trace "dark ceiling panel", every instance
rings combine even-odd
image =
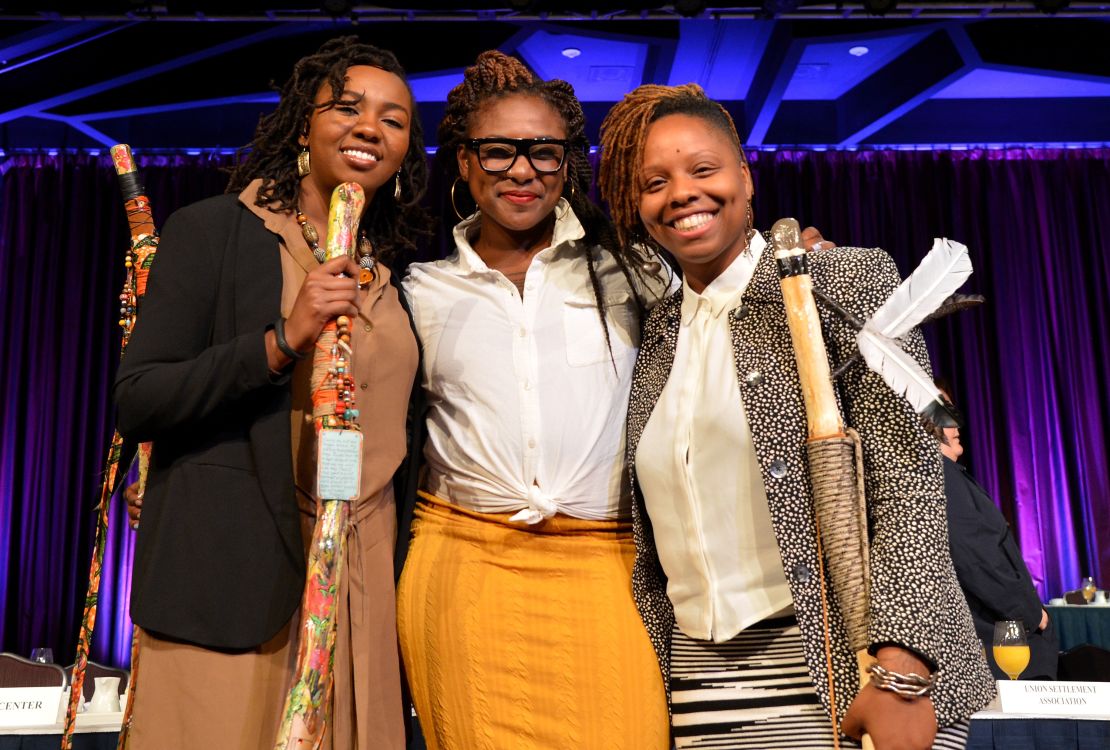
[[[837,100],[839,135],[838,141],[843,141],[897,108],[903,106],[925,91],[935,86],[963,67],[964,62],[952,40],[944,30],[937,30],[888,65],[862,82]]]
[[[1110,23],[1106,20],[1048,18],[1034,22],[1023,20],[990,20],[967,25],[967,32],[984,62],[1090,75],[1110,76]]]
[[[290,74],[297,60],[315,50],[329,38],[355,33],[364,42],[395,51],[403,67],[412,75],[459,65],[461,59],[471,63],[481,51],[499,46],[518,30],[515,25],[503,24],[463,26],[474,33],[460,34],[459,24],[445,23],[410,24],[382,23],[337,28],[306,24],[290,25],[288,31],[294,35],[264,41],[149,78],[140,86],[141,92],[125,90],[109,90],[98,96],[94,102],[82,101],[57,109],[60,114],[75,114],[93,111],[113,111],[140,106],[152,106],[183,101],[220,98],[271,91],[271,85],[280,86]],[[223,24],[175,24],[182,31],[219,27]]]
[[[1013,144],[1067,142],[1104,142],[1110,132],[1110,100],[1097,98],[1054,99],[933,100],[925,103],[899,120],[874,134],[868,141],[877,144],[921,143],[960,144],[972,143]],[[1068,112],[1068,117],[1059,117],[1060,112]]]

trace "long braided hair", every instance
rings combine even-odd
[[[639,290],[645,289],[645,259],[637,249],[619,242],[612,224],[601,208],[588,197],[593,174],[588,158],[589,141],[585,134],[585,114],[571,84],[562,80],[543,81],[517,59],[495,50],[481,53],[473,66],[467,68],[462,82],[452,89],[448,96],[445,115],[437,131],[437,159],[450,180],[460,177],[456,155],[458,147],[466,141],[474,116],[486,103],[506,96],[519,95],[533,96],[551,106],[564,120],[567,136],[567,175],[562,194],[585,229],[586,259],[590,281],[607,345],[611,349],[604,311],[603,294],[596,266],[600,258],[594,248],[598,247],[613,258],[628,282],[641,314],[646,306]]]
[[[296,158],[301,149],[297,140],[305,133],[312,110],[332,108],[342,96],[347,68],[358,65],[375,67],[398,76],[409,87],[404,70],[391,52],[361,42],[355,35],[328,40],[313,54],[300,59],[294,67],[292,75],[280,90],[280,100],[275,111],[261,117],[250,145],[245,158],[233,169],[227,192],[240,192],[254,179],[261,178],[263,182],[255,202],[259,206],[285,211],[297,210],[300,181],[296,172]],[[362,217],[362,229],[370,239],[379,258],[387,262],[399,251],[413,251],[418,241],[432,233],[432,220],[420,203],[427,186],[428,174],[421,123],[413,100],[408,149],[403,159],[400,175],[401,199],[395,200],[391,189],[378,189]],[[314,103],[317,92],[325,82],[330,86],[333,98],[319,106]]]
[[[640,179],[644,146],[650,124],[668,115],[681,114],[701,118],[724,133],[734,145],[742,162],[746,160],[734,122],[723,106],[707,97],[702,88],[696,84],[669,86],[640,85],[628,94],[609,111],[600,128],[602,155],[599,172],[599,186],[603,198],[609,206],[619,241],[624,244],[638,243],[652,248],[659,252],[666,252],[648,234],[639,216],[639,201],[642,190]]]

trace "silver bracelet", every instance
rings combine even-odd
[[[936,680],[935,674],[924,677],[915,673],[903,674],[886,669],[877,663],[873,663],[868,669],[871,676],[869,681],[879,689],[892,692],[905,699],[910,700],[930,695],[934,691]]]

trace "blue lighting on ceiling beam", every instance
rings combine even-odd
[[[305,27],[298,24],[282,24],[263,31],[242,37],[193,53],[172,59],[149,67],[136,70],[129,73],[5,112],[0,112],[0,124],[25,116],[38,114],[53,107],[75,101],[168,71],[172,70],[237,49],[270,39],[304,33]]]
[[[1,75],[66,52],[134,25],[140,22],[135,21],[111,27],[91,36],[79,40],[70,44],[49,51],[37,56],[6,67],[0,68]]]

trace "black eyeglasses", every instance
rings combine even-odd
[[[546,174],[557,172],[564,164],[568,141],[564,139],[543,138],[533,139],[489,138],[476,138],[467,140],[466,145],[477,154],[481,168],[488,173],[499,173],[508,171],[516,161],[518,155],[523,154],[535,172]]]

